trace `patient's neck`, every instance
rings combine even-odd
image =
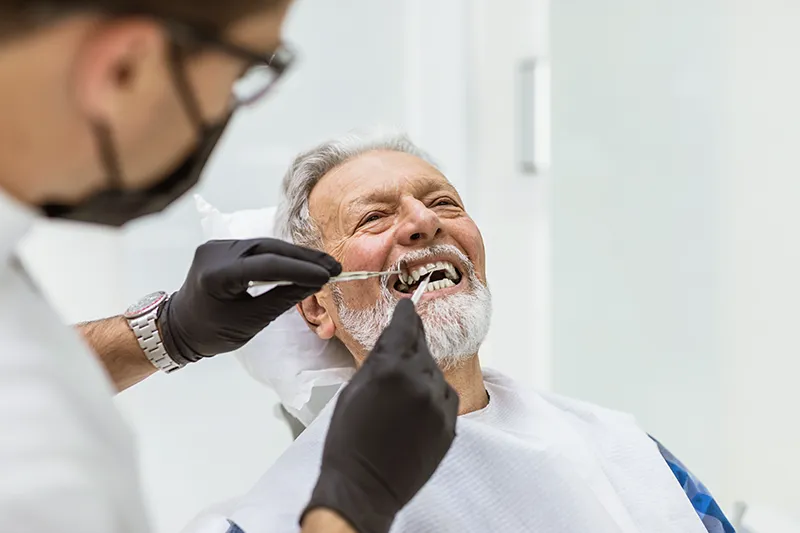
[[[445,371],[445,377],[448,383],[456,390],[459,395],[459,416],[485,408],[488,404],[489,400],[488,395],[485,389],[480,363],[477,354],[471,357],[460,366],[454,369]]]

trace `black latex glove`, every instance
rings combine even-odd
[[[431,356],[425,338],[422,323],[409,299],[404,299],[397,306],[392,321],[363,365],[339,396],[326,439],[320,475],[305,514],[316,508],[326,508],[336,512],[360,533],[388,533],[395,516],[425,484],[433,474],[453,442],[458,408],[458,395],[446,382],[442,373]]]
[[[198,248],[184,284],[162,307],[157,322],[166,351],[178,364],[186,364],[200,359],[240,348],[274,320],[303,299],[318,292],[330,277],[341,274],[341,265],[333,258],[322,252],[296,246],[277,239],[212,240]],[[247,292],[249,281],[292,281],[295,285],[277,287],[254,299]]]

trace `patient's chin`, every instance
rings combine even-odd
[[[491,297],[488,289],[483,288],[473,292],[454,294],[445,298],[430,300],[420,307],[420,314],[425,330],[427,342],[432,355],[443,370],[456,369],[476,355],[488,332],[491,315]]]

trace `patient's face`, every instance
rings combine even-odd
[[[310,213],[321,229],[325,249],[342,263],[345,271],[361,271],[402,270],[402,275],[327,286],[318,298],[330,317],[335,333],[359,360],[369,351],[388,322],[397,300],[411,296],[421,276],[428,271],[431,281],[419,307],[432,353],[445,367],[475,354],[488,329],[491,308],[490,297],[486,284],[484,244],[479,229],[467,213],[457,191],[440,172],[419,158],[399,152],[377,151],[363,155],[335,169],[321,179],[310,195]]]

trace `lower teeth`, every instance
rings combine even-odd
[[[426,292],[430,292],[450,287],[455,286],[455,283],[449,279],[445,278],[445,279],[429,283],[428,287],[426,288]]]

